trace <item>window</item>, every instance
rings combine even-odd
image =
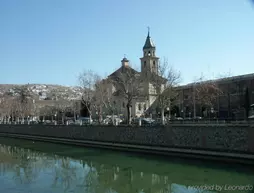
[[[149,57],[151,54],[149,50],[148,55]]]
[[[146,104],[144,104],[144,110],[146,110]]]
[[[141,104],[139,102],[138,107],[139,112],[141,109]]]
[[[144,61],[144,69],[146,66],[146,61]]]

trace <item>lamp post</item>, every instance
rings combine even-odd
[[[211,114],[215,113],[214,112],[214,108],[211,108],[210,111],[209,115],[210,113],[209,120],[211,118]]]
[[[57,125],[57,119],[56,121],[57,113],[55,113],[54,117],[55,115],[55,125]]]

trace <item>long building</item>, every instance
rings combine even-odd
[[[174,113],[181,117],[195,117],[193,116],[207,117],[209,116],[224,119],[244,119],[246,116],[246,105],[254,104],[254,73],[244,75],[228,77],[215,80],[212,81],[221,91],[216,98],[213,103],[213,107],[210,109],[205,108],[203,105],[198,103],[197,99],[194,100],[195,93],[196,87],[196,83],[193,83],[178,87],[177,89],[179,93],[179,97],[176,106],[174,106]]]

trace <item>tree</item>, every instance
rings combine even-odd
[[[60,99],[59,99],[56,104],[56,108],[57,110],[61,115],[62,124],[65,124],[65,115],[68,109],[71,105],[69,101],[68,100]]]
[[[12,109],[11,97],[7,96],[1,95],[0,100],[0,121],[5,123],[9,123],[11,115]]]
[[[84,72],[79,75],[79,81],[81,88],[82,92],[81,101],[82,103],[88,111],[89,112],[90,122],[91,124],[92,112],[94,105],[93,100],[94,98],[95,86],[99,78],[98,78],[99,76],[94,72],[90,70],[88,71],[85,70]]]
[[[79,101],[73,100],[72,99],[71,104],[69,108],[70,111],[74,113],[73,114],[74,121],[76,121],[77,116],[80,112],[80,108]]]
[[[31,92],[29,88],[29,84],[18,87],[15,88],[17,94],[19,94],[16,97],[17,107],[19,114],[18,116],[22,118],[22,123],[24,123],[24,119],[31,114],[31,112],[33,105],[33,98]]]
[[[178,96],[178,92],[176,90],[176,86],[180,83],[181,79],[181,75],[180,72],[176,71],[173,67],[168,65],[168,63],[167,59],[164,59],[164,61],[158,65],[158,74],[154,73],[151,75],[151,79],[150,80],[156,92],[156,104],[158,109],[160,109],[161,113],[161,119],[163,126],[165,123],[165,119],[164,115],[165,111],[166,108],[170,108],[172,106],[172,102],[175,101],[176,97]]]
[[[95,93],[93,98],[95,110],[97,112],[99,119],[99,123],[102,123],[103,115],[102,116],[105,107],[107,109],[111,106],[110,99],[108,91],[108,85],[106,80],[101,78],[102,77],[97,76],[97,78],[95,86]]]
[[[209,110],[209,112],[213,110],[215,103],[219,98],[219,97],[222,93],[222,91],[219,87],[218,82],[215,80],[206,80],[201,74],[201,77],[194,82],[193,85],[193,93],[192,100],[194,113],[193,111],[193,115],[195,119],[196,117],[196,106],[199,105],[206,109],[207,110]]]
[[[131,124],[131,111],[133,100],[138,98],[141,94],[143,90],[143,83],[141,79],[140,74],[135,70],[129,66],[122,66],[121,68],[109,77],[109,81],[111,82],[115,89],[115,91],[113,94],[113,96],[121,97],[126,101],[127,115],[128,124]],[[110,99],[107,101],[110,108],[112,108],[114,104],[113,105]]]

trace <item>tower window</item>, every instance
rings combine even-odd
[[[149,57],[151,54],[149,50],[148,55]]]
[[[153,63],[154,67],[156,63],[154,60]]]
[[[146,66],[146,61],[144,61],[144,69]]]

